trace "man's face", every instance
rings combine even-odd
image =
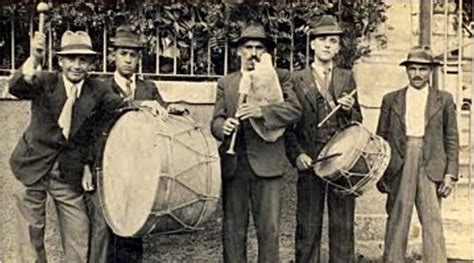
[[[132,76],[135,72],[139,61],[140,55],[139,51],[137,49],[129,48],[122,48],[120,47],[115,50],[115,63],[116,69],[119,73],[121,75],[124,77],[128,78]]]
[[[243,44],[238,48],[237,55],[240,56],[242,68],[246,70],[253,70],[255,65],[255,61],[260,61],[260,59],[261,55],[267,51],[266,47],[265,46],[261,41],[257,40],[249,40]]]
[[[421,89],[422,88],[427,84],[429,83],[432,70],[431,66],[427,64],[407,64],[406,69],[409,80],[411,86],[417,89]]]
[[[315,60],[318,60],[322,62],[328,62],[332,60],[340,50],[340,35],[322,35],[320,36],[316,36],[311,42],[311,48],[315,53]]]
[[[67,56],[63,56],[59,57],[59,64],[62,69],[63,73],[68,80],[73,83],[77,83],[81,81],[86,78],[88,72],[92,64],[93,59],[91,56],[83,55],[71,55]]]

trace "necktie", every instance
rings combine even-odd
[[[329,83],[330,81],[329,77],[331,70],[330,68],[325,68],[323,72],[324,76],[324,89],[329,92]]]
[[[132,93],[132,81],[129,79],[127,79],[126,82],[125,98],[131,98],[133,94]]]
[[[62,132],[66,139],[68,138],[70,132],[72,116],[73,106],[77,96],[77,89],[76,85],[71,85],[69,91],[67,95],[67,99],[64,105],[59,118],[58,123],[61,128],[62,128]]]

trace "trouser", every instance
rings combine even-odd
[[[355,196],[344,196],[334,191],[333,186],[329,185],[311,171],[309,172],[300,172],[297,184],[297,222],[295,240],[295,256],[296,262],[320,262],[320,251],[325,198],[327,194],[328,212],[329,242],[329,262],[354,262],[355,258],[354,245],[354,228]]]
[[[108,262],[112,263],[127,262],[141,262],[143,253],[143,243],[141,238],[128,238],[115,235],[108,226],[106,222],[101,208],[103,204],[100,203],[99,193],[97,190],[87,195],[91,225],[91,244],[89,258],[89,263],[103,263]]]
[[[282,177],[276,177],[270,178],[258,177],[252,170],[246,157],[243,157],[238,159],[237,170],[235,177],[223,180],[223,209],[224,213],[223,232],[223,246],[224,262],[247,262],[247,251],[246,247],[247,239],[247,233],[249,218],[249,210],[252,213],[256,228],[258,243],[258,262],[279,262],[279,231],[280,209],[280,192],[282,181]]]
[[[89,222],[83,194],[79,187],[73,186],[69,183],[64,181],[56,163],[55,163],[51,172],[43,177],[32,185],[24,186],[13,194],[15,202],[15,223],[16,229],[15,233],[18,244],[16,254],[19,257],[17,262],[47,262],[44,243],[46,214],[46,207],[47,193],[51,196],[54,202],[57,212],[59,225],[59,230],[65,255],[64,262],[87,262],[88,245],[89,237]]]
[[[423,262],[435,263],[447,261],[446,254],[441,215],[440,200],[437,194],[437,185],[428,178],[422,165],[423,138],[408,137],[405,158],[405,162],[401,176],[397,177],[393,183],[392,190],[388,195],[387,204],[387,210],[388,216],[386,228],[384,255],[384,262],[405,262],[405,258],[407,247],[409,230],[414,204],[416,207],[417,211],[422,227],[423,253]]]

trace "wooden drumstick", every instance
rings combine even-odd
[[[48,4],[44,2],[40,2],[37,6],[37,10],[39,13],[39,26],[38,31],[42,34],[44,33],[45,21],[45,14],[49,9],[49,8]],[[41,64],[40,63],[37,67],[37,70],[41,70],[42,68]]]
[[[323,124],[343,106],[340,104],[338,104],[322,121],[317,124],[318,129],[319,128],[322,127]],[[355,88],[352,92],[347,95],[348,96],[354,96],[357,91]]]

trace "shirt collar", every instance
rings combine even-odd
[[[427,83],[423,88],[419,89],[412,87],[414,86],[408,85],[408,91],[411,93],[420,94],[424,94],[422,95],[428,94],[429,89],[429,85]]]
[[[64,74],[63,75],[63,80],[66,91],[67,97],[70,97],[71,86],[75,85],[77,89],[76,95],[76,99],[77,97],[78,99],[81,94],[82,87],[84,83],[84,80],[82,80],[79,82],[75,84],[68,80]]]
[[[331,61],[327,63],[329,64],[324,65],[320,63],[313,62],[311,65],[312,69],[319,73],[324,73],[324,70],[328,68],[330,69],[330,73],[331,73],[333,66],[333,61]]]
[[[128,79],[124,77],[117,71],[115,71],[114,74],[114,79],[115,81],[122,90],[125,90],[125,88],[127,84],[128,81],[131,81],[131,84],[132,90],[135,85],[135,82],[136,76],[134,73],[130,79]]]

